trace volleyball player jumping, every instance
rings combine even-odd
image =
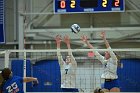
[[[55,39],[56,40],[57,48],[57,54],[60,67],[61,71],[61,89],[62,87],[64,91],[62,92],[69,92],[67,91],[74,92],[78,92],[78,89],[74,89],[76,88],[76,77],[77,63],[72,53],[70,44],[70,40],[69,36],[65,35],[67,36],[64,36],[64,42],[66,43],[68,50],[68,55],[67,55],[65,60],[64,61],[60,52],[60,47],[62,39],[60,35],[57,35]]]
[[[104,88],[106,91],[106,92],[110,91],[111,92],[120,92],[120,90],[118,80],[117,70],[118,62],[117,62],[118,60],[116,56],[113,51],[109,51],[105,52],[105,56],[103,56],[96,51],[95,50],[95,55],[98,60],[101,61],[101,62],[104,66],[104,71],[102,75],[101,74],[101,78],[105,80],[104,84]],[[100,36],[104,41],[107,48],[107,49],[111,49],[111,48],[108,41],[106,39],[105,32],[101,32]],[[82,38],[82,40],[89,48],[94,49],[94,47],[88,42],[87,37],[88,36],[82,36],[81,40]]]

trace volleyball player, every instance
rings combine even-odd
[[[70,44],[70,40],[69,36],[65,35],[67,36],[64,36],[64,42],[66,43],[68,50],[68,55],[67,55],[65,60],[63,59],[61,54],[60,51],[60,47],[62,39],[60,35],[57,35],[55,39],[56,40],[57,48],[57,54],[60,67],[61,71],[61,87],[63,92],[78,92],[78,89],[74,89],[76,88],[76,75],[77,63],[72,53]]]
[[[38,84],[38,82],[37,78],[31,77],[26,77],[22,78],[24,77],[14,76],[12,75],[12,71],[8,68],[4,68],[1,73],[4,80],[2,84],[0,89],[0,93],[24,93],[22,85],[23,85],[23,82],[32,82],[32,81],[37,84]]]
[[[101,61],[101,62],[104,66],[104,71],[102,75],[101,74],[101,78],[105,80],[104,84],[104,88],[106,91],[106,92],[110,91],[111,92],[120,92],[120,90],[118,80],[117,70],[118,62],[117,62],[118,60],[116,56],[113,51],[107,51],[105,52],[105,56],[103,56],[96,51],[95,50],[95,55],[98,60]],[[107,49],[111,49],[111,48],[107,40],[106,39],[105,32],[101,32],[100,36],[104,41],[107,48]],[[82,36],[82,38],[81,38],[84,43],[87,44],[88,47],[92,49],[94,49],[94,47],[88,42],[87,37],[88,36]]]

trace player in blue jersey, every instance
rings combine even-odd
[[[0,88],[0,93],[24,93],[23,88],[22,84],[23,86],[23,82],[32,82],[32,81],[36,83],[37,85],[38,83],[38,82],[37,78],[31,77],[24,77],[14,76],[12,75],[12,71],[8,68],[4,68],[1,73],[1,74],[3,78],[4,79],[2,84]]]

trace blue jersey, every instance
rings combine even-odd
[[[23,77],[15,76],[13,76],[13,77],[7,80],[2,87],[2,91],[5,93],[24,93],[23,88]]]

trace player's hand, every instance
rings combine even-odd
[[[87,36],[83,35],[82,37],[81,35],[81,40],[85,43],[86,43],[88,39]]]
[[[105,32],[104,31],[100,33],[100,37],[103,39],[104,38],[106,38]]]
[[[70,44],[70,37],[67,35],[65,35],[64,38],[64,42]]]
[[[33,87],[38,85],[39,83],[37,78],[35,78],[35,80],[33,82]]]
[[[57,35],[55,38],[57,44],[60,43],[61,43],[62,39],[60,35]]]

